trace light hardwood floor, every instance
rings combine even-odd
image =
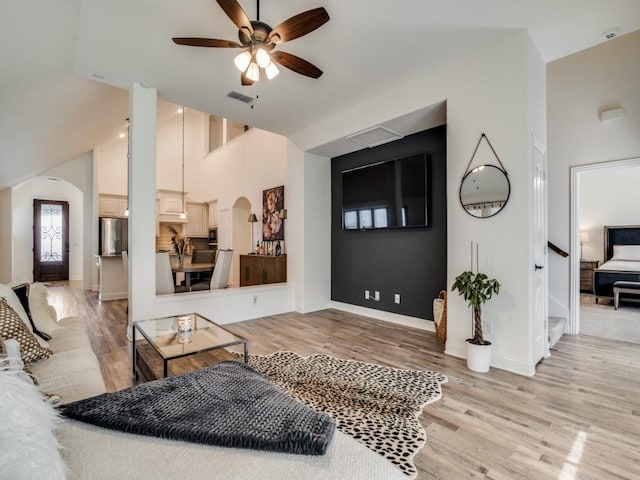
[[[426,407],[419,418],[428,434],[427,444],[415,457],[420,479],[569,480],[640,479],[640,345],[583,336],[565,336],[558,342],[552,356],[539,365],[537,375],[528,378],[495,369],[484,375],[466,370],[465,361],[444,355],[433,334],[335,310],[326,310],[310,314],[284,314],[226,325],[250,340],[250,353],[264,354],[279,350],[290,350],[304,355],[322,353],[402,368],[432,369],[448,375],[441,400]],[[93,348],[99,358],[108,390],[115,390],[132,385],[129,344],[125,335],[125,302],[117,301],[98,303],[96,294],[71,287],[56,285],[50,288],[52,302],[60,316],[77,315],[86,318]]]

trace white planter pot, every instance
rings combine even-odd
[[[467,355],[467,367],[471,370],[477,372],[488,372],[490,368],[491,354],[491,344],[485,345],[477,345],[467,341],[466,353]]]

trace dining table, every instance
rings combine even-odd
[[[177,273],[185,273],[185,284],[187,291],[191,291],[191,273],[200,273],[207,272],[212,273],[215,265],[214,263],[186,263],[182,264],[176,263],[172,263],[171,268],[174,275]]]

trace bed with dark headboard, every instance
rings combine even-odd
[[[613,298],[613,284],[617,281],[629,281],[640,282],[640,226],[604,226],[604,263],[594,272],[594,291],[597,298]]]

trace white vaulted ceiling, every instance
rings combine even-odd
[[[237,40],[237,30],[214,0],[10,0],[0,2],[0,131],[0,189],[73,158],[115,137],[128,114],[128,87],[133,81],[157,88],[160,98],[289,136],[318,121],[391,87],[395,87],[413,75],[424,75],[451,58],[496,41],[505,30],[528,29],[543,58],[548,62],[603,42],[602,33],[613,26],[625,34],[640,28],[640,2],[636,0],[457,0],[348,0],[262,0],[260,7],[261,20],[273,26],[302,11],[323,5],[332,19],[327,24],[308,35],[277,47],[307,59],[325,72],[317,81],[281,68],[280,76],[252,87],[242,87],[232,60],[239,50],[177,46],[170,39],[174,36],[196,36]],[[253,109],[226,96],[232,89],[258,99]],[[251,19],[256,19],[256,1],[239,1]]]

